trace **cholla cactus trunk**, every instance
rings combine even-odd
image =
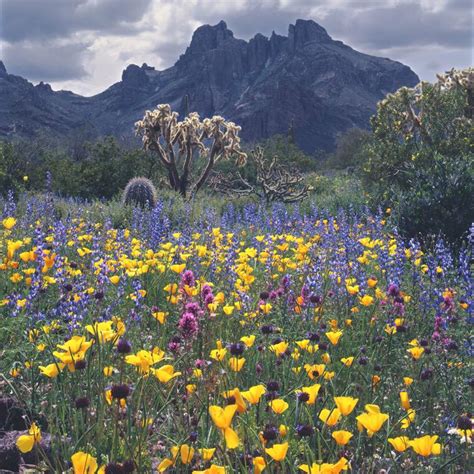
[[[218,116],[201,120],[198,114],[194,112],[189,113],[182,121],[178,121],[178,114],[172,111],[169,104],[161,104],[153,111],[146,111],[144,118],[136,123],[136,133],[142,137],[144,149],[154,151],[167,172],[170,187],[185,197],[189,194],[195,194],[205,184],[217,162],[235,156],[237,166],[244,165],[247,155],[241,151],[239,133],[241,128],[234,123],[227,121],[222,117]],[[192,173],[194,165],[199,160],[205,162],[200,175],[196,176]]]
[[[147,207],[154,208],[157,201],[157,193],[153,183],[149,179],[142,177],[138,177],[130,180],[125,189],[123,195],[123,203],[129,205],[137,205],[143,208]]]

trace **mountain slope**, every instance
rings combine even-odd
[[[290,25],[287,37],[273,33],[269,39],[259,33],[248,42],[234,37],[223,21],[214,26],[203,25],[194,32],[190,45],[173,66],[160,72],[149,66],[129,65],[122,74],[122,80],[96,96],[87,98],[63,91],[55,92],[45,83],[34,86],[22,78],[8,74],[0,61],[0,136],[30,136],[36,129],[43,128],[57,135],[66,135],[81,127],[93,129],[96,134],[132,135],[134,122],[143,116],[144,111],[160,103],[169,103],[181,114],[187,110],[198,111],[203,117],[219,114],[242,125],[243,140],[254,141],[279,133],[286,133],[291,125],[297,144],[310,153],[319,148],[331,149],[337,133],[352,127],[366,128],[378,100],[402,86],[414,86],[419,80],[410,68],[392,60],[362,54],[338,41],[334,41],[321,26],[311,20],[297,20],[295,25]]]

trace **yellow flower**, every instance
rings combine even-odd
[[[273,412],[277,414],[281,414],[285,412],[288,408],[289,404],[282,399],[275,399],[270,401],[268,405],[272,408]]]
[[[338,474],[342,471],[348,469],[348,463],[346,458],[342,457],[337,463],[333,464],[329,463],[325,463],[319,464],[314,463],[310,466],[305,464],[298,466],[302,471],[308,474]]]
[[[409,446],[410,441],[408,437],[404,436],[399,436],[401,437],[392,438],[388,438],[388,442],[392,445],[395,450],[399,452],[403,452],[410,447]]]
[[[266,391],[265,387],[262,385],[251,386],[247,391],[241,393],[242,397],[250,403],[255,404],[259,403],[260,399],[262,396]]]
[[[40,428],[33,422],[27,433],[29,434],[22,435],[17,438],[16,443],[17,448],[23,453],[28,453],[33,449],[34,445],[40,442],[42,438]]]
[[[404,377],[403,380],[403,381],[406,386],[410,386],[413,382],[414,381],[413,378],[408,377]]]
[[[359,300],[362,305],[367,307],[372,305],[374,301],[374,299],[372,296],[368,295],[364,295],[364,296],[359,298]]]
[[[265,314],[269,314],[272,308],[272,305],[270,303],[260,304],[259,309]]]
[[[414,409],[408,409],[407,412],[407,416],[401,420],[401,428],[405,430],[409,427],[414,420],[416,416],[416,413]]]
[[[210,460],[213,457],[216,450],[216,448],[202,448],[198,450],[203,460],[206,461]]]
[[[161,324],[164,324],[169,313],[161,311],[156,311],[158,312],[152,312],[152,316]]]
[[[438,439],[438,435],[429,436],[431,435],[426,435],[421,437],[414,439],[408,442],[411,448],[418,454],[425,457],[432,455],[439,455],[441,452],[441,445],[435,441]]]
[[[225,348],[219,348],[217,349],[211,350],[210,355],[211,358],[217,361],[222,361],[227,353],[227,349]]]
[[[250,335],[252,336],[244,336],[240,338],[240,341],[244,343],[248,348],[252,347],[255,341],[256,337],[255,335]]]
[[[389,416],[390,415],[378,412],[367,412],[355,417],[360,425],[367,430],[369,437],[380,430],[385,422],[389,419]]]
[[[192,474],[226,474],[226,468],[223,466],[219,466],[215,464],[210,464],[212,465],[208,468],[204,470],[194,470],[193,469]]]
[[[232,397],[235,401],[235,405],[236,404],[238,408],[238,412],[241,413],[245,412],[247,408],[241,392],[240,392],[239,388],[234,388],[233,390],[225,391],[223,394],[224,397],[228,399]]]
[[[353,411],[358,402],[358,398],[346,397],[334,397],[334,401],[335,401],[337,407],[341,413],[342,415],[347,416]]]
[[[17,221],[15,218],[11,217],[6,217],[8,218],[3,219],[2,224],[5,229],[10,230],[14,227]]]
[[[232,315],[233,312],[235,308],[235,306],[231,305],[225,305],[223,308],[224,313],[229,316]]]
[[[400,395],[400,399],[402,407],[406,410],[409,410],[411,407],[408,392],[404,391],[401,391],[399,395]]]
[[[354,357],[350,356],[352,357],[342,358],[341,357],[341,362],[347,367],[351,367],[352,363],[353,365]]]
[[[341,431],[334,431],[332,434],[333,439],[335,440],[337,444],[342,446],[347,444],[353,436],[351,432],[343,430],[339,430]]]
[[[338,408],[331,410],[330,410],[326,408],[322,409],[319,415],[319,419],[329,426],[333,426],[336,425],[339,420],[341,416],[341,413]]]
[[[304,387],[302,387],[301,390],[297,390],[297,393],[304,393],[308,394],[309,398],[306,402],[309,405],[315,404],[317,396],[322,385],[318,384],[313,384],[315,385]]]
[[[108,377],[112,375],[113,373],[113,366],[107,366],[103,368],[103,372],[104,376]]]
[[[273,447],[265,449],[266,453],[276,462],[280,462],[284,460],[286,456],[288,448],[288,442],[280,444],[274,444]]]
[[[231,357],[229,360],[229,365],[232,371],[233,370],[235,372],[240,372],[244,365],[246,360],[245,358]]]
[[[214,405],[209,407],[209,413],[213,421],[217,428],[221,429],[225,437],[226,445],[228,449],[233,449],[237,448],[240,442],[239,438],[236,432],[230,427],[233,418],[238,407],[234,404],[235,405],[228,405],[224,408],[219,407]]]
[[[138,368],[139,372],[142,374],[147,374],[150,370],[153,365],[161,361],[164,357],[164,353],[161,349],[157,349],[153,351],[140,350],[135,354],[126,355],[125,362]]]
[[[186,266],[186,264],[175,264],[170,266],[171,270],[176,273],[179,274],[183,272]]]
[[[413,358],[414,360],[418,360],[422,355],[424,352],[424,348],[422,347],[413,347],[407,350],[407,352],[409,352]]]
[[[39,369],[42,374],[50,378],[55,378],[59,373],[65,366],[65,364],[61,363],[53,363],[46,366],[39,366]]]
[[[186,465],[190,463],[194,455],[194,448],[188,445],[188,444],[184,444],[179,447],[179,452],[181,460],[182,463]],[[176,447],[171,448],[171,453],[172,451],[173,458],[177,457],[178,449],[177,445]]]
[[[96,458],[89,454],[81,451],[74,453],[71,458],[73,469],[73,474],[95,474],[98,469],[98,466]]]
[[[166,383],[182,374],[180,373],[182,372],[176,372],[174,371],[174,367],[171,365],[166,365],[156,369],[151,369],[154,374],[160,382],[165,383]]]
[[[284,354],[288,347],[288,343],[284,341],[281,342],[270,346],[270,350],[279,356],[280,356],[283,354]]]
[[[110,282],[115,285],[117,285],[118,284],[120,280],[120,276],[116,275],[112,275],[114,276],[109,277]]]
[[[264,458],[261,456],[256,456],[258,457],[253,458],[253,468],[254,466],[253,474],[261,474],[265,468],[266,467],[266,463]]]
[[[332,331],[324,333],[326,336],[333,345],[337,345],[343,333],[342,331]]]

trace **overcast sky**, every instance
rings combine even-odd
[[[173,65],[189,43],[194,30],[201,24],[215,24],[224,19],[236,38],[248,39],[259,32],[269,36],[273,30],[280,34],[287,34],[289,24],[299,18],[312,19],[322,25],[334,39],[338,39],[360,51],[397,60],[409,65],[422,79],[433,80],[436,73],[455,67],[466,67],[473,64],[473,15],[472,0],[0,0],[0,56],[10,73],[23,76],[35,83],[42,81],[50,83],[54,89],[67,89],[85,95],[93,95],[120,80],[122,70],[130,63],[141,64],[145,62],[160,69]]]

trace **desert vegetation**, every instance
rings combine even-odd
[[[0,210],[0,469],[16,472],[127,473],[135,472],[208,473],[468,472],[472,462],[472,291],[471,258],[474,182],[472,118],[473,70],[448,72],[437,83],[402,89],[380,102],[370,131],[350,130],[340,138],[335,152],[311,158],[296,148],[290,134],[258,144],[240,143],[238,126],[221,117],[203,118],[192,112],[181,120],[166,104],[146,114],[137,125],[143,148],[109,138],[72,148],[34,143],[2,143],[0,147]]]

